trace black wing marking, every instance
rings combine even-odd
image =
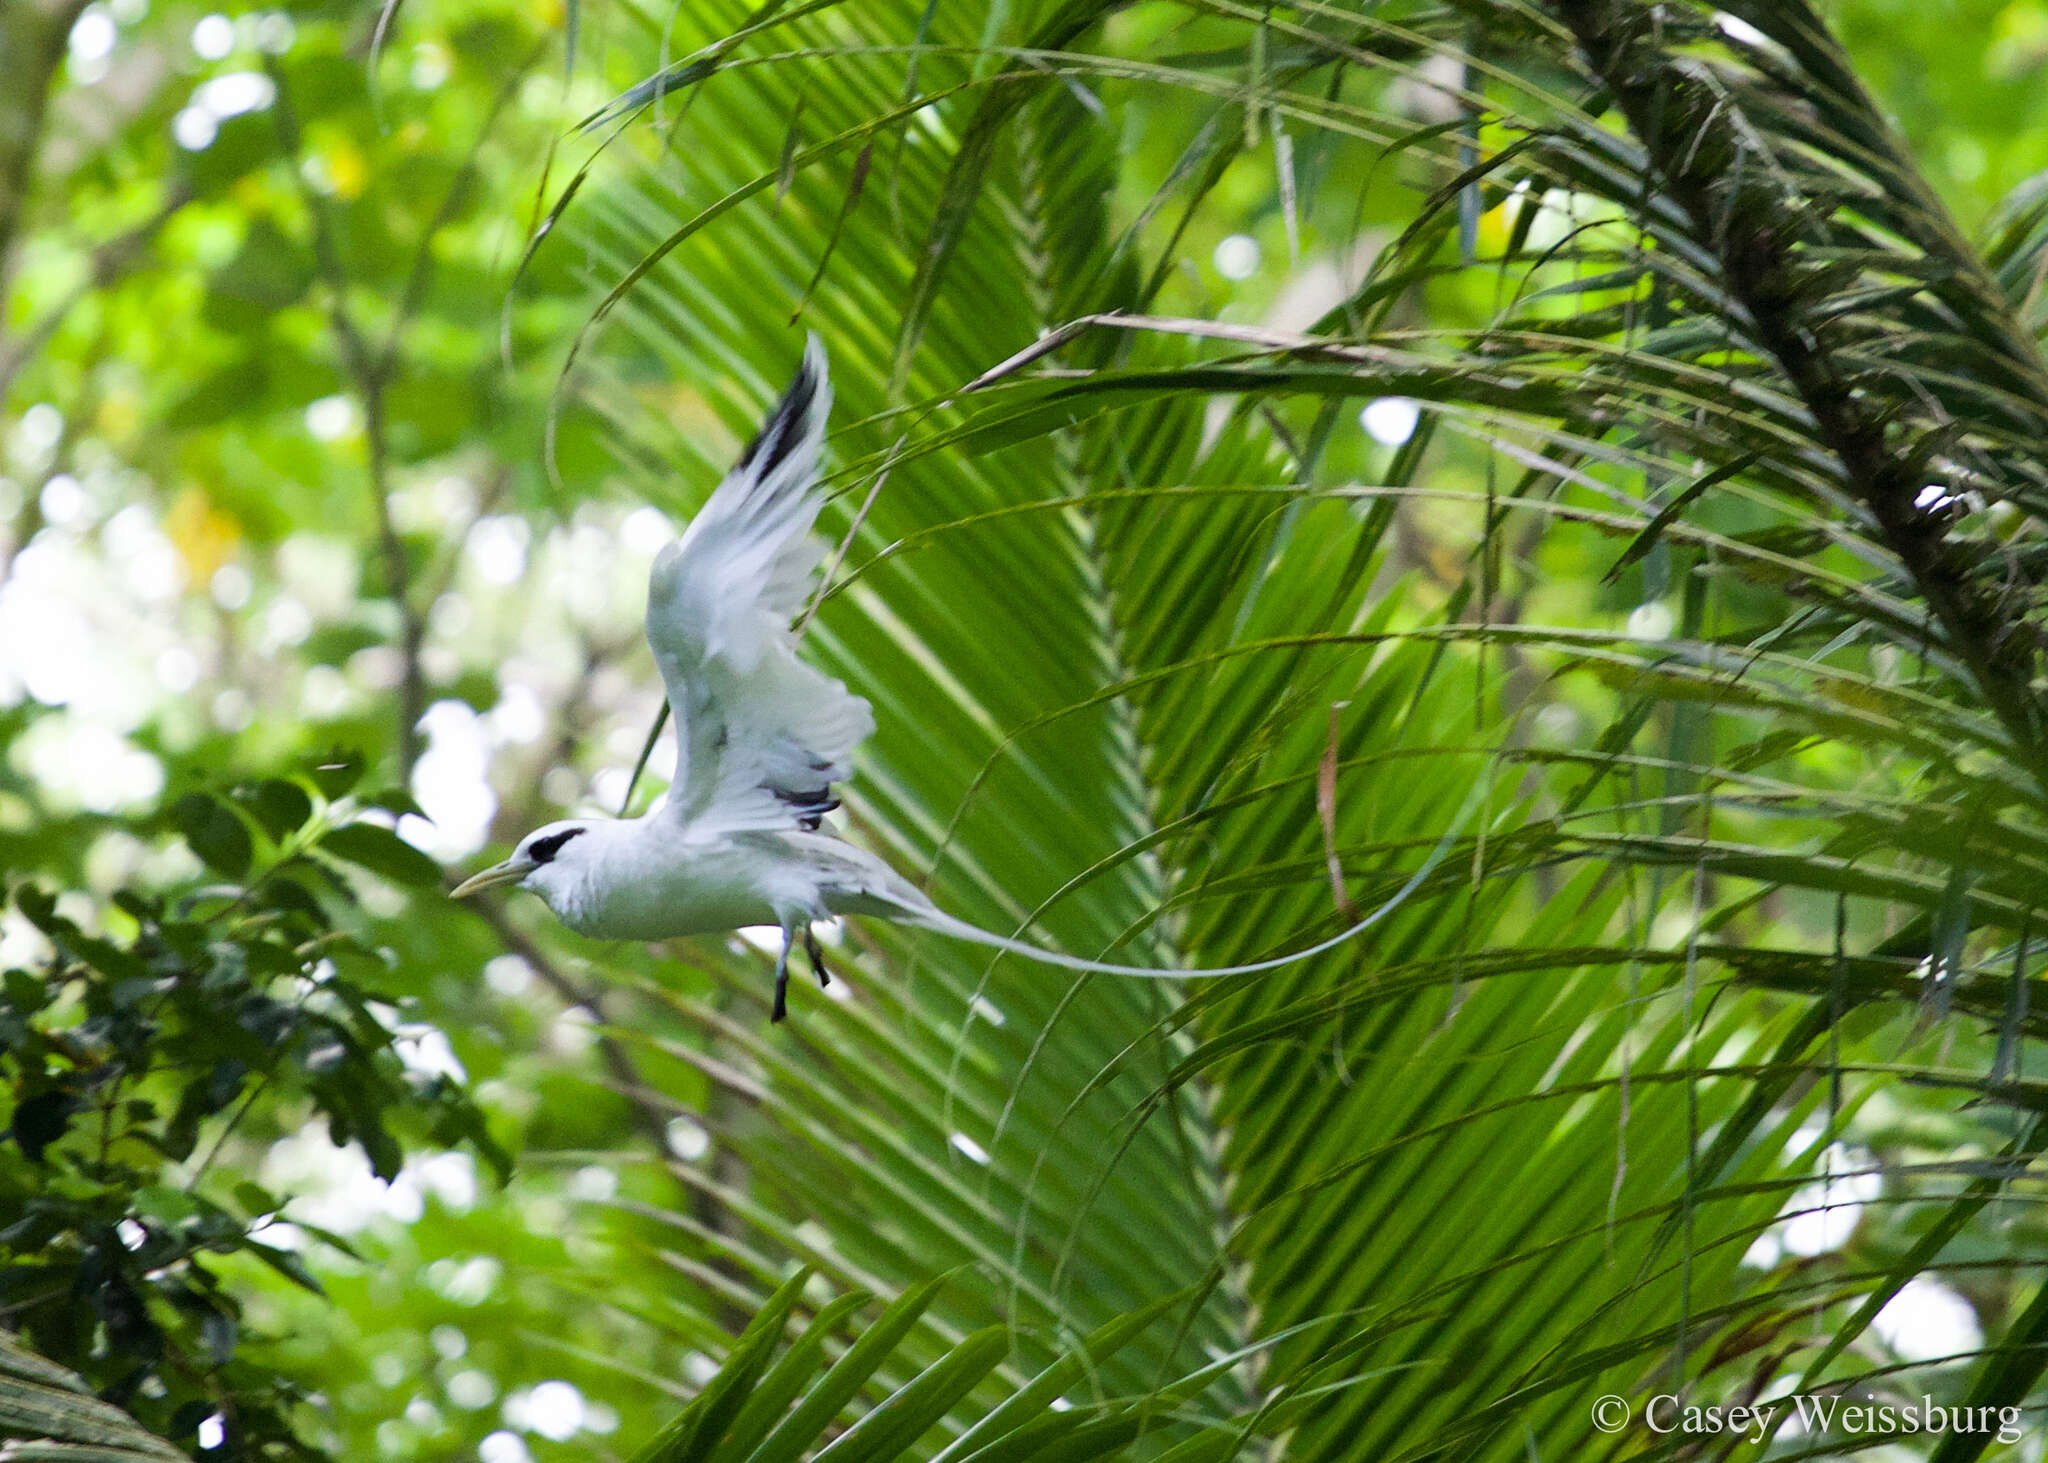
[[[780,802],[791,809],[796,815],[799,826],[807,831],[816,831],[825,815],[841,806],[840,800],[832,795],[829,786],[821,786],[815,789],[796,791],[770,786],[766,789]]]
[[[812,354],[807,352],[790,384],[766,421],[738,459],[735,471],[754,472],[763,477],[774,471],[804,440],[803,424],[817,395],[820,379],[818,366]]]

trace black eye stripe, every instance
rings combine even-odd
[[[536,841],[529,846],[529,857],[537,864],[544,864],[550,862],[568,841],[586,830],[578,826]]]

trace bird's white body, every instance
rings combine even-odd
[[[740,832],[701,842],[679,836],[676,826],[659,812],[631,820],[581,819],[536,830],[536,837],[573,826],[583,831],[573,845],[527,874],[521,883],[540,895],[568,928],[593,938],[657,940],[765,925],[792,927],[849,913],[911,919],[937,913],[923,895],[871,854],[828,834],[799,830]]]
[[[826,974],[808,926],[841,913],[887,917],[1077,970],[1153,978],[1248,973],[1291,963],[1350,939],[1394,906],[1309,949],[1248,965],[1196,971],[1169,971],[1091,961],[1009,940],[948,916],[879,858],[821,829],[822,819],[837,803],[830,788],[852,775],[852,754],[874,727],[869,703],[797,656],[793,623],[810,588],[822,553],[810,533],[823,501],[816,475],[831,398],[822,349],[814,336],[795,379],[741,459],[682,534],[657,555],[650,578],[646,630],[675,720],[677,764],[667,799],[656,811],[635,819],[579,818],[546,825],[523,838],[511,858],[462,884],[456,896],[513,883],[536,892],[568,927],[588,937],[650,941],[772,923],[785,933],[773,1012],[781,1019],[790,948],[801,934],[822,982]]]
[[[588,820],[588,839],[578,858],[562,858],[534,872],[526,882],[572,931],[597,938],[655,940],[780,922],[777,904],[787,905],[798,890],[780,887],[795,881],[777,878],[780,850],[763,842],[774,835],[743,834],[696,846],[675,838],[672,829],[659,816],[611,822]]]

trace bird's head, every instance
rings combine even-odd
[[[567,889],[581,878],[597,840],[585,837],[593,826],[588,821],[568,820],[548,824],[523,837],[510,858],[473,876],[453,891],[453,897],[461,898],[496,887],[521,886],[541,894],[553,907],[558,901],[552,896]]]

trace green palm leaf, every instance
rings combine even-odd
[[[833,348],[844,574],[808,629],[814,655],[874,699],[880,726],[849,807],[854,828],[965,918],[1075,950],[1189,969],[1301,948],[1388,904],[1371,937],[1296,968],[1209,986],[1069,978],[877,927],[850,931],[853,998],[764,1033],[757,958],[717,949],[686,974],[620,973],[732,1174],[715,1225],[680,1205],[647,1215],[651,1235],[718,1264],[759,1320],[673,1436],[791,1458],[846,1423],[824,1457],[1229,1456],[1241,1432],[1282,1436],[1287,1458],[1573,1455],[1594,1444],[1590,1399],[1786,1376],[1860,1376],[1875,1310],[1943,1247],[1823,1284],[1746,1261],[1871,1099],[1916,1076],[1964,1099],[2031,1107],[2032,1088],[1936,1060],[1916,1022],[1990,1022],[2009,1047],[2040,1026],[2014,992],[2044,868],[2042,717],[2030,671],[2038,560],[2020,523],[2037,519],[2048,383],[2015,295],[2038,233],[2022,198],[1987,264],[1970,251],[1806,8],[1635,4],[1130,11],[1090,5],[953,9],[902,3],[748,17],[732,6],[677,18],[668,54],[614,77],[624,108],[668,90],[680,58],[716,56],[632,162],[592,172],[567,216],[602,306],[572,359],[575,390],[604,416],[632,490],[687,513],[671,463],[708,483],[808,324]],[[1309,240],[1337,231],[1339,181],[1406,167],[1429,186],[1373,262],[1298,326],[1216,319],[1177,271],[1223,227],[1225,180],[1251,175]],[[912,1297],[837,1382],[808,1330],[771,1366],[772,1337],[811,1305],[778,1280],[798,1263],[841,1285]],[[1543,583],[1545,561],[1594,564],[1669,624],[1626,631]],[[1344,434],[1357,405],[1391,395],[1421,403],[1421,430],[1385,455]],[[2002,1400],[2033,1386],[2024,1313],[1977,1388]],[[2008,1178],[1913,1191],[1953,1236]],[[702,427],[682,432],[649,398],[672,380]],[[1414,88],[1433,86],[1457,116],[1418,122]],[[1535,730],[1555,706],[1576,735]]]

